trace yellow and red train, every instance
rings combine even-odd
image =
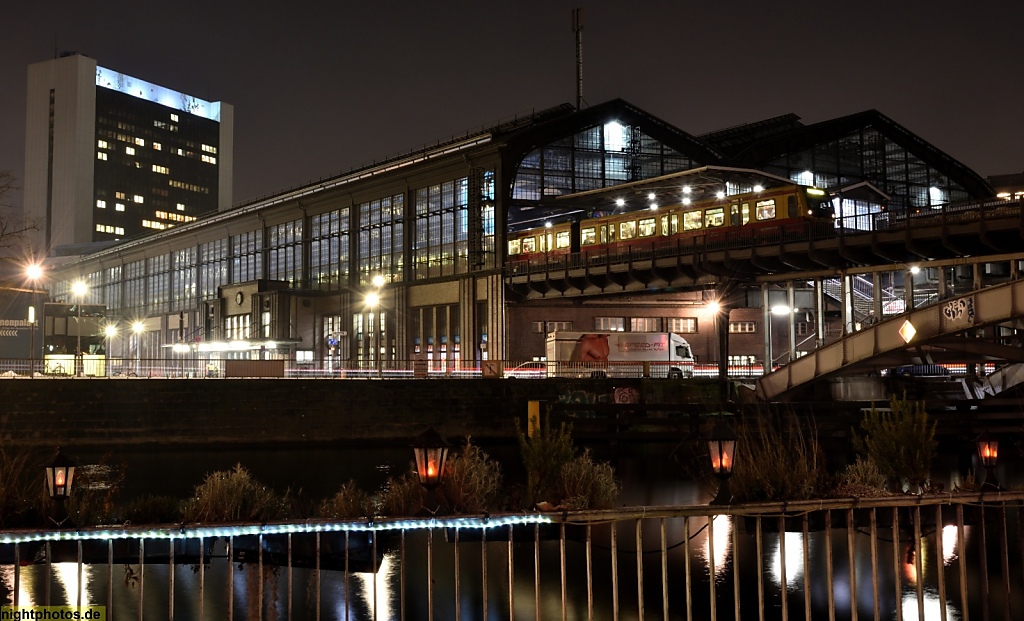
[[[811,221],[833,220],[835,212],[827,192],[817,188],[798,185],[788,185],[754,192],[586,219],[554,223],[508,234],[508,260],[522,260],[574,253],[594,253],[647,243],[657,246],[672,243],[679,239],[693,237],[718,238],[731,235],[753,235],[758,229],[773,227],[785,230],[803,230],[804,223]]]

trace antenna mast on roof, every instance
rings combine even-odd
[[[582,109],[583,103],[583,59],[582,54],[583,8],[575,8],[572,12],[572,24],[575,35],[576,51],[576,109]]]

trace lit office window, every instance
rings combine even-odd
[[[167,167],[155,164],[152,164],[152,171],[157,173],[164,174],[169,174],[169,170]]]
[[[125,150],[126,154],[131,155],[135,155],[136,153],[135,149],[129,146],[125,148]]]
[[[170,120],[173,122],[178,122],[179,120],[179,118],[177,114],[172,113],[171,115],[170,113]]]
[[[160,143],[154,142],[152,145],[154,150],[162,150],[162,144]]]
[[[97,159],[105,161],[108,159],[107,154],[104,152],[97,152]]]
[[[186,208],[184,204],[182,203],[177,203],[176,205],[176,209],[179,211],[184,211]]]
[[[145,146],[145,140],[141,138],[134,138],[134,144],[135,144],[139,146]]]
[[[96,202],[96,207],[101,209],[105,209],[106,207],[106,201],[99,198]]]
[[[116,203],[115,206],[115,210],[120,212],[124,212],[125,210],[125,205],[122,203]]]
[[[661,332],[661,318],[655,317],[634,317],[630,319],[630,331],[635,332]]]
[[[109,146],[106,140],[98,140],[97,144],[99,148],[103,149],[107,149],[110,147]]]
[[[625,331],[625,318],[621,317],[594,317],[594,329],[600,331]]]
[[[756,322],[751,322],[742,321],[738,322],[729,322],[729,333],[756,333]]]
[[[137,194],[133,196],[133,202],[137,203],[139,204],[144,203],[144,197]]]
[[[679,334],[695,333],[698,331],[697,326],[697,318],[693,317],[674,317],[666,319],[667,327],[667,331]]]

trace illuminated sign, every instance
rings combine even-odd
[[[181,111],[218,122],[220,118],[220,103],[207,101],[135,78],[112,70],[97,66],[96,81],[97,86],[117,91],[135,97],[162,105],[169,108]]]

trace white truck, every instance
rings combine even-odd
[[[674,333],[556,331],[548,335],[546,341],[546,356],[549,367],[549,374],[561,376],[585,376],[640,377],[648,372],[651,377],[685,378],[693,376],[695,360],[689,343],[682,337]]]

